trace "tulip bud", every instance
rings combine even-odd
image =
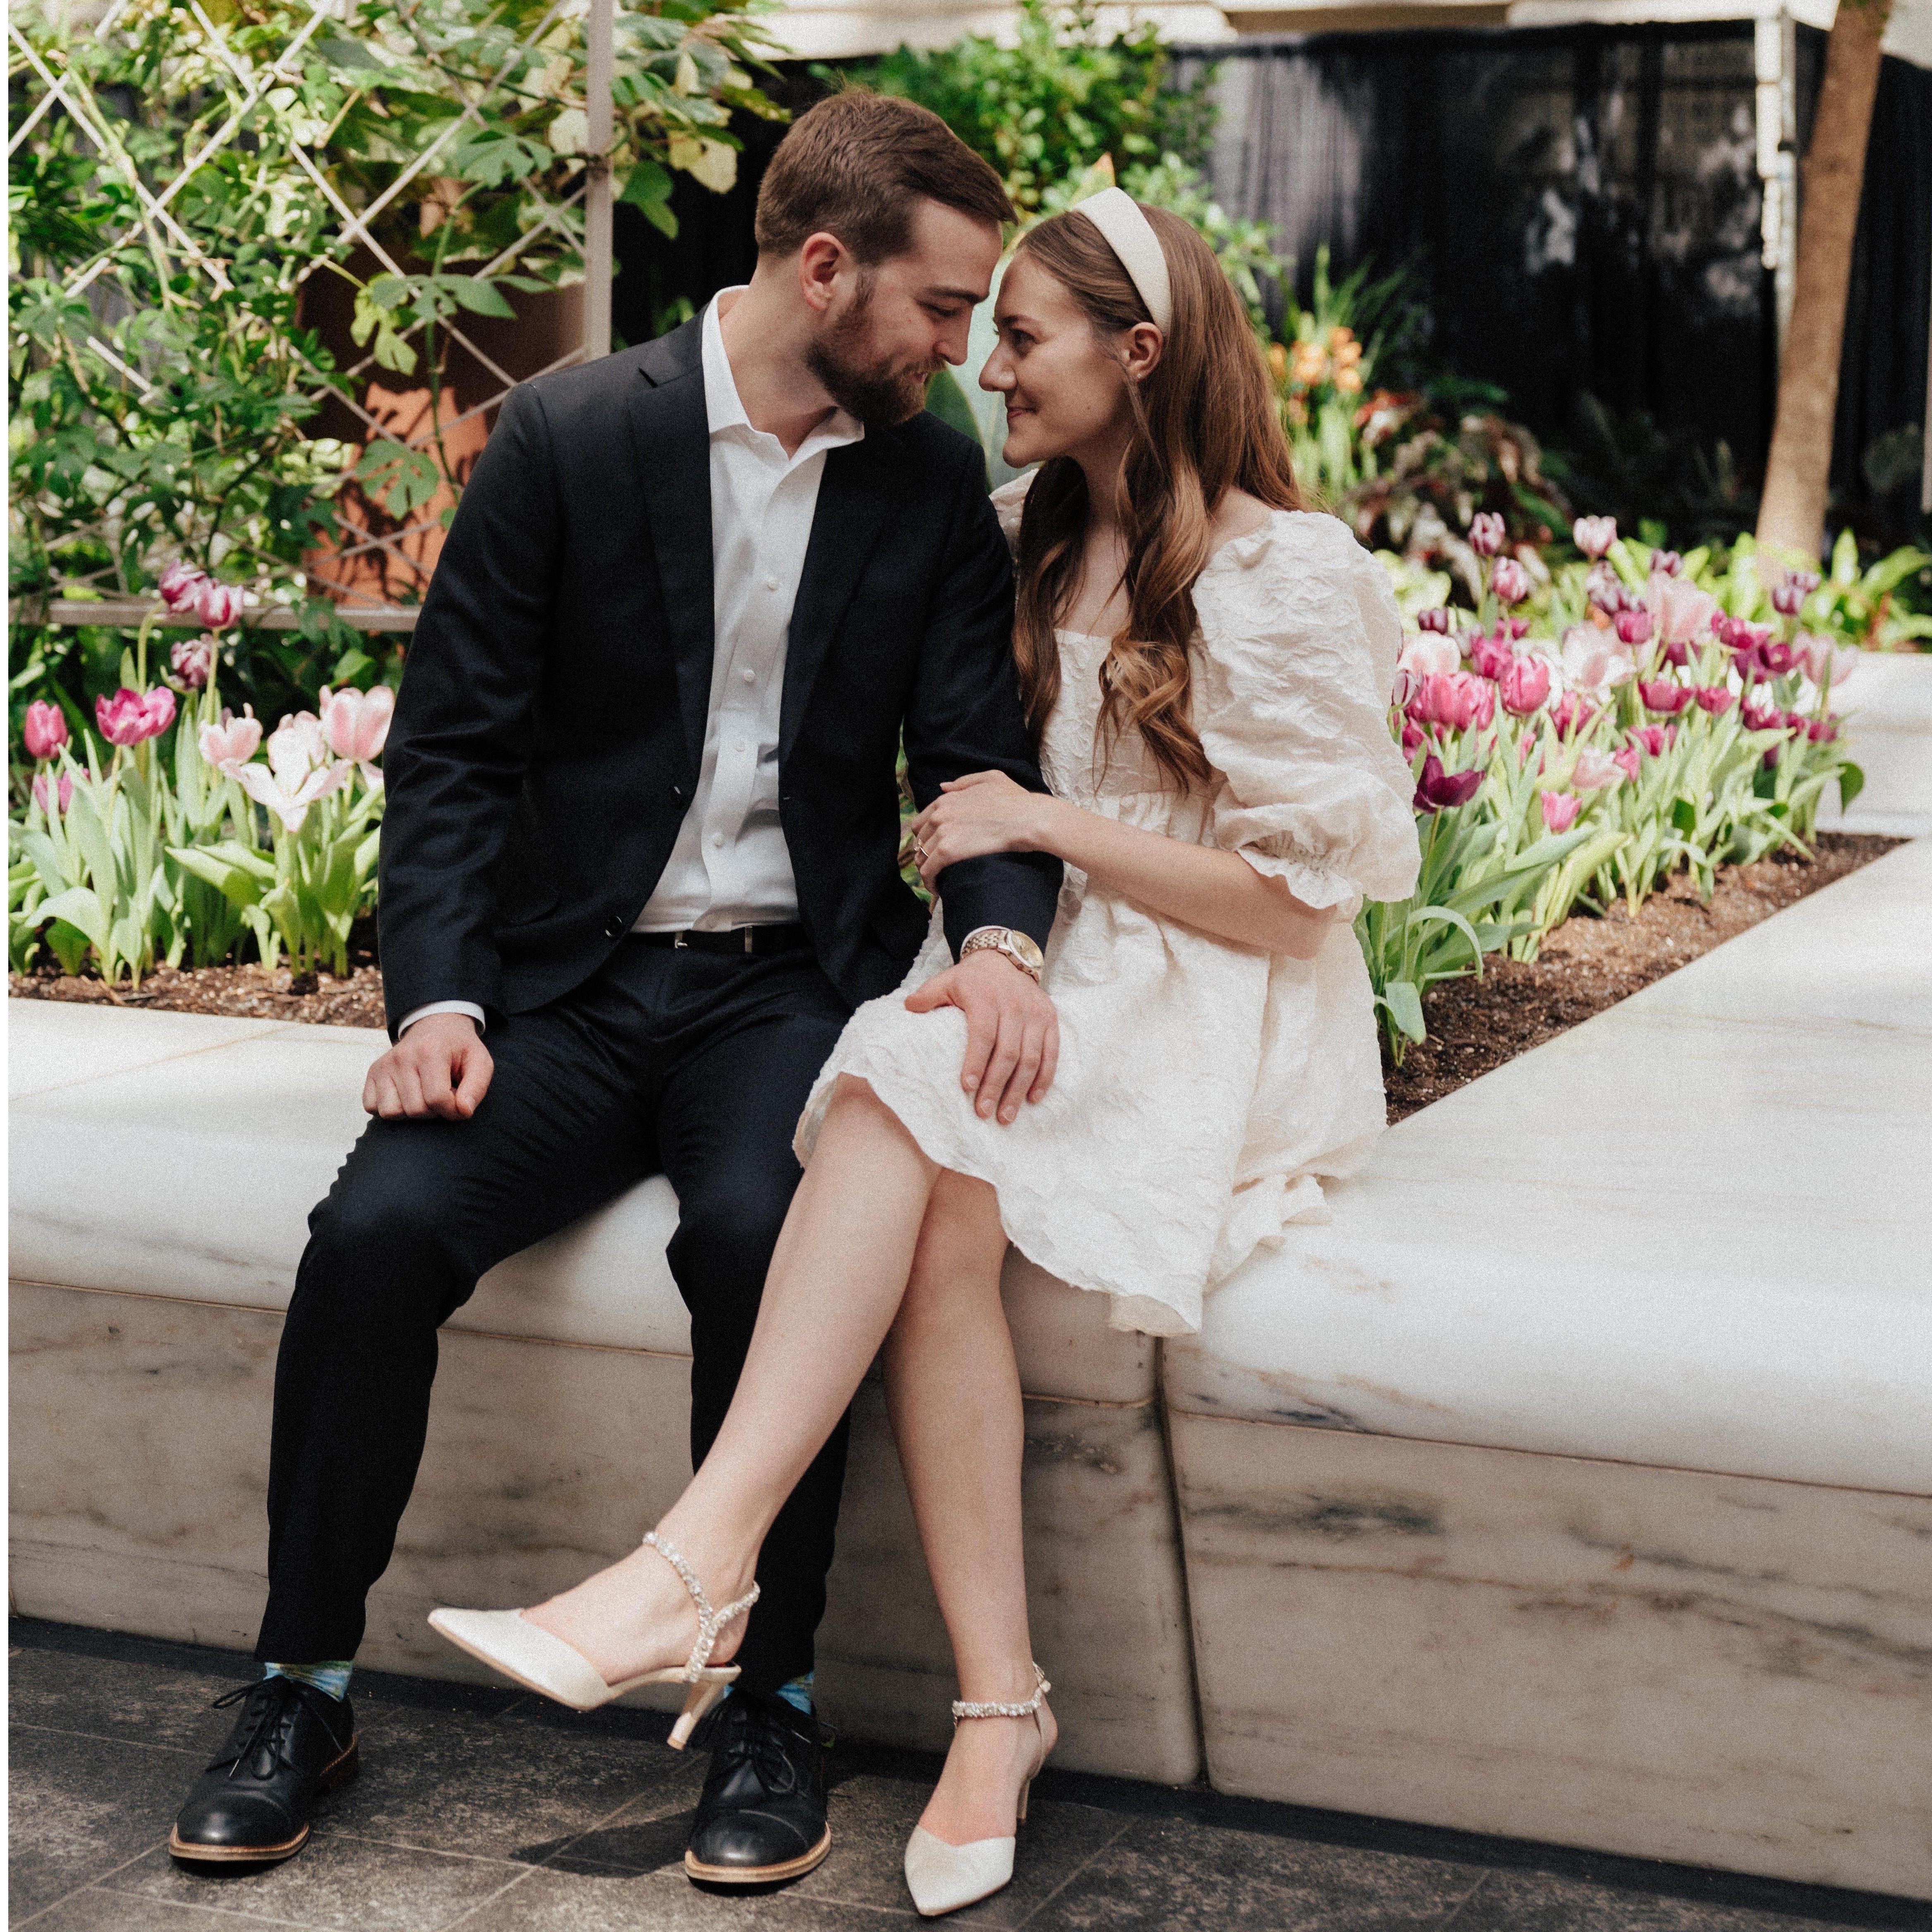
[[[1626,744],[1612,754],[1612,760],[1633,783],[1639,776],[1642,753],[1636,745]]]
[[[1805,600],[1806,593],[1789,581],[1777,586],[1772,592],[1772,602],[1774,609],[1783,616],[1794,616],[1798,614]]]
[[[1438,607],[1421,611],[1418,618],[1418,626],[1423,632],[1448,634],[1450,628],[1453,613],[1446,607]]]
[[[168,610],[180,614],[194,607],[202,586],[208,581],[202,572],[178,560],[162,574],[158,586],[160,596]]]
[[[33,799],[45,815],[52,818],[57,811],[63,814],[70,805],[74,789],[74,778],[68,773],[59,774],[56,784],[50,785],[50,774],[43,772],[35,776],[32,788]]]
[[[206,580],[198,588],[194,600],[194,608],[201,621],[212,631],[225,628],[237,622],[243,607],[243,595],[239,588]]]
[[[1693,701],[1691,688],[1666,680],[1648,681],[1640,681],[1637,688],[1640,698],[1648,709],[1668,716],[1674,716]]]
[[[1527,716],[1541,707],[1548,696],[1551,680],[1550,667],[1546,661],[1531,656],[1514,658],[1498,680],[1499,694],[1505,710],[1515,716]]]
[[[28,705],[23,724],[23,742],[28,757],[36,761],[53,758],[70,742],[70,732],[64,715],[57,705],[37,700]]]
[[[1767,636],[1756,646],[1756,656],[1766,671],[1774,676],[1780,676],[1790,671],[1796,661],[1796,652],[1791,644]]]
[[[1634,647],[1649,640],[1653,628],[1653,620],[1649,610],[1640,605],[1625,608],[1616,614],[1613,627],[1620,641]]]
[[[1783,721],[1778,706],[1767,700],[1756,690],[1748,691],[1743,700],[1741,711],[1741,719],[1749,730],[1757,731],[1779,728]]]
[[[1480,676],[1492,680],[1500,678],[1514,661],[1513,655],[1506,646],[1493,637],[1479,632],[1472,641],[1469,655],[1472,668]]]
[[[1646,725],[1633,728],[1628,735],[1630,745],[1649,756],[1660,756],[1666,748],[1668,741],[1666,727],[1660,725]]]
[[[1513,556],[1500,559],[1493,566],[1490,586],[1500,602],[1508,604],[1520,603],[1530,594],[1531,584],[1528,572],[1522,563]]]
[[[1828,742],[1836,738],[1838,728],[1837,720],[1834,718],[1810,721],[1806,728],[1808,735],[1812,742]]]
[[[205,633],[197,638],[174,643],[170,650],[171,667],[187,689],[198,690],[206,687],[212,672],[218,640],[212,634]]]
[[[1543,791],[1539,794],[1542,817],[1546,830],[1552,833],[1562,833],[1570,830],[1578,814],[1582,801],[1575,794],[1566,792]]]
[[[1573,537],[1579,550],[1594,560],[1602,557],[1616,541],[1617,527],[1614,517],[1591,516],[1577,518],[1573,524]]]
[[[1594,709],[1574,693],[1565,693],[1550,710],[1550,721],[1560,734],[1568,735],[1576,730],[1580,730],[1594,716]]]
[[[1420,727],[1406,716],[1401,723],[1401,745],[1404,757],[1412,758],[1415,752],[1426,742],[1426,735]]]
[[[1628,606],[1630,599],[1614,568],[1600,560],[1593,564],[1586,578],[1586,592],[1592,604],[1612,618]]]
[[[1658,550],[1651,554],[1650,568],[1654,574],[1674,577],[1680,574],[1682,568],[1682,558],[1678,552],[1669,550]]]
[[[1471,548],[1479,556],[1493,556],[1502,550],[1506,539],[1506,530],[1502,518],[1495,512],[1478,512],[1470,524],[1468,540]]]
[[[110,697],[104,696],[95,701],[96,722],[103,736],[116,746],[133,746],[161,734],[172,722],[176,711],[174,692],[161,686],[143,692],[123,687]]]
[[[1724,686],[1700,686],[1694,688],[1694,698],[1699,706],[1708,714],[1714,716],[1722,715],[1737,701],[1736,694]]]

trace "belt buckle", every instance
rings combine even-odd
[[[743,950],[746,955],[752,955],[754,950],[753,935],[756,929],[754,926],[748,926],[743,928]]]

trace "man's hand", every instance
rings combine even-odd
[[[438,1012],[417,1021],[373,1064],[366,1078],[362,1100],[365,1110],[386,1120],[437,1117],[452,1120],[467,1120],[483,1100],[492,1077],[494,1063],[472,1019],[464,1014]]]
[[[930,980],[907,998],[908,1010],[921,1013],[949,1004],[958,1007],[967,1018],[968,1042],[961,1075],[963,1089],[974,1096],[977,1114],[1009,1124],[1016,1118],[1022,1101],[1038,1102],[1050,1088],[1058,1063],[1058,1019],[1052,1000],[1026,972],[996,952],[982,949]]]

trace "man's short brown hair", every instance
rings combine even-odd
[[[998,226],[1017,218],[995,172],[930,110],[909,101],[854,88],[833,94],[802,115],[782,141],[762,179],[756,207],[754,233],[760,254],[782,258],[796,252],[814,232],[828,232],[836,236],[862,264],[872,265],[909,251],[913,212],[920,197],[929,198]]]

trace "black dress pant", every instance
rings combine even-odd
[[[708,1450],[728,1409],[752,1332],[768,1263],[800,1173],[790,1142],[802,1106],[848,1013],[807,950],[762,959],[625,942],[592,981],[546,1008],[496,1022],[486,1036],[495,1070],[487,1096],[470,1120],[372,1121],[315,1210],[278,1354],[268,1499],[270,1594],[255,1655],[284,1664],[353,1657],[364,1633],[366,1594],[386,1567],[421,1459],[437,1354],[436,1330],[490,1268],[658,1171],[671,1180],[681,1211],[667,1257],[692,1320],[693,1466]],[[736,1657],[748,1687],[771,1689],[812,1666],[844,1472],[846,1426],[843,1420],[784,1508],[766,1542],[757,1574],[762,1594]]]

